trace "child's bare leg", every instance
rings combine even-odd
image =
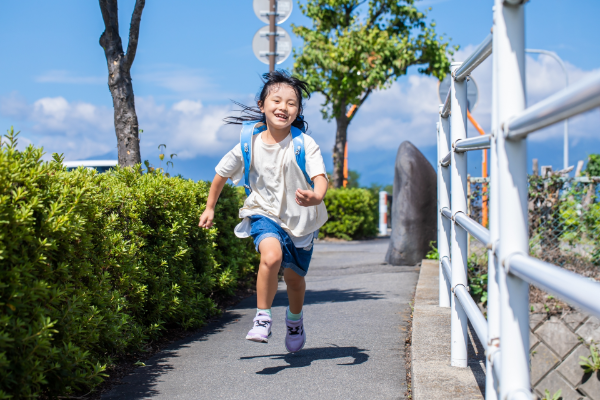
[[[270,237],[261,241],[259,245],[259,249],[261,257],[257,279],[257,309],[270,309],[277,291],[278,283],[278,274],[282,260],[282,252],[280,242],[276,238]]]
[[[289,308],[291,313],[296,314],[301,313],[304,301],[306,286],[305,278],[299,275],[290,268],[284,268],[284,279],[286,283],[287,287],[287,291],[289,302]]]

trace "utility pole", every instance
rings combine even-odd
[[[269,24],[270,28],[269,33],[269,72],[273,72],[275,70],[276,56],[276,17],[277,9],[276,0],[270,0],[269,13]]]

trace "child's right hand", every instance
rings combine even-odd
[[[214,209],[210,208],[207,207],[200,217],[199,226],[205,229],[210,229],[213,225],[214,213]]]

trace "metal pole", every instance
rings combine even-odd
[[[270,28],[269,45],[269,72],[273,72],[275,70],[276,56],[276,0],[270,0],[269,13],[269,24]]]
[[[449,120],[441,116],[443,104],[439,107],[440,112],[439,121],[437,125],[438,141],[438,159],[437,166],[438,172],[437,176],[438,180],[438,238],[437,242],[439,257],[439,307],[450,307],[450,283],[443,271],[441,262],[444,257],[450,258],[450,249],[449,245],[450,241],[451,221],[443,217],[440,211],[443,207],[450,208],[450,198],[449,194],[450,182],[450,167],[442,167],[439,160],[449,152]]]
[[[500,247],[496,250],[501,267],[497,271],[500,296],[500,330],[501,352],[500,398],[504,400],[520,396],[530,396],[529,349],[529,291],[528,284],[520,279],[507,273],[504,262],[510,255],[515,253],[528,254],[528,229],[526,144],[525,140],[507,141],[504,136],[503,124],[511,117],[525,109],[525,56],[524,5],[510,5],[503,0],[495,0],[494,33],[493,53],[495,61],[496,87],[496,104],[497,118],[495,122],[497,166],[498,170],[497,205]]]
[[[492,91],[492,111],[491,115],[492,137],[490,143],[489,175],[490,179],[488,190],[488,209],[490,240],[492,244],[492,249],[488,251],[488,294],[487,309],[488,335],[486,349],[486,381],[485,396],[486,400],[498,400],[499,383],[493,370],[493,363],[494,357],[500,349],[500,323],[499,290],[497,277],[498,263],[494,251],[499,239],[498,190],[498,170],[496,150],[497,146],[496,141],[498,120],[497,111],[497,78],[496,69],[498,61],[497,56],[493,54]]]
[[[451,366],[467,368],[467,352],[468,336],[467,329],[468,323],[466,314],[454,294],[451,301]],[[451,209],[453,215],[461,211],[467,213],[467,180],[467,153],[451,152]],[[451,78],[451,107],[450,124],[451,144],[460,139],[466,139],[467,109],[467,81],[458,82]],[[461,284],[468,288],[467,275],[467,239],[468,233],[453,221],[451,228],[451,264],[452,268],[451,287]],[[451,63],[452,75],[459,68],[462,63]]]
[[[553,58],[558,62],[564,73],[565,77],[565,84],[567,88],[569,86],[569,82],[568,73],[565,65],[562,59],[554,52],[538,49],[526,49],[525,51],[528,53],[532,53],[541,54],[549,56]],[[569,145],[568,122],[568,118],[564,122],[563,148],[563,168],[565,169],[569,167]]]

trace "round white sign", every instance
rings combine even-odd
[[[478,103],[478,88],[474,79],[471,75],[467,84],[467,94],[468,110],[472,113],[476,107]],[[447,74],[443,81],[438,83],[438,95],[440,100],[440,104],[444,103],[449,90],[450,90],[450,83],[451,75]]]
[[[254,36],[252,43],[253,52],[258,59],[265,64],[269,64],[269,26],[264,26],[258,30]],[[276,63],[280,64],[286,60],[290,55],[292,51],[292,42],[288,33],[282,27],[276,26]]]
[[[287,20],[291,14],[293,7],[293,0],[276,0],[276,24],[280,24]],[[253,0],[253,8],[256,15],[263,23],[269,24],[269,14],[270,0]]]

